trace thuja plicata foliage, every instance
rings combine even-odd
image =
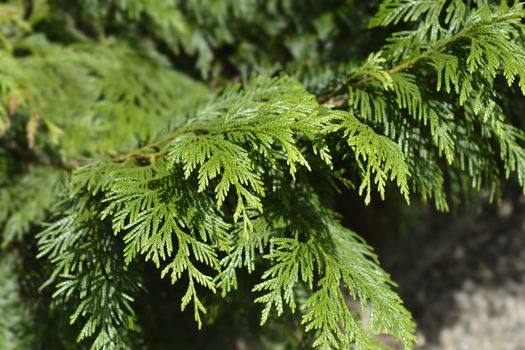
[[[343,225],[345,212],[339,212],[333,198],[354,191],[365,204],[394,197],[424,201],[444,212],[466,195],[484,190],[497,200],[502,180],[512,177],[525,188],[525,134],[522,122],[509,113],[508,93],[525,93],[525,9],[522,3],[509,1],[411,0],[358,1],[215,0],[113,0],[109,1],[13,0],[0,2],[0,336],[1,349],[125,349],[162,348],[153,338],[146,305],[159,296],[154,288],[178,289],[175,312],[165,330],[176,329],[186,314],[193,318],[195,328],[214,327],[234,304],[243,317],[256,316],[262,327],[288,327],[291,348],[368,349],[383,348],[377,334],[390,334],[406,350],[415,345],[415,325],[373,251],[358,234]],[[152,283],[151,279],[165,279],[166,283]]]

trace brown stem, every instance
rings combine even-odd
[[[191,133],[208,133],[208,130],[201,128],[182,128],[157,140],[150,143],[134,151],[124,155],[112,158],[112,162],[116,163],[120,163],[132,160],[148,160],[153,163],[156,158],[166,155],[166,151],[161,151],[154,153],[150,153],[144,152],[154,148],[159,145],[173,140],[184,134]]]
[[[387,71],[390,76],[396,73],[407,69],[413,66],[419,62],[427,58],[434,53],[437,52],[452,42],[458,40],[461,35],[457,34],[446,41],[426,51],[419,55],[414,58],[400,64],[392,68]],[[349,86],[357,86],[362,85],[376,80],[378,79],[372,76],[369,76],[352,83],[350,78],[343,82],[339,88],[329,93],[318,98],[317,101],[320,105],[328,102],[333,98],[337,96],[342,94]]]

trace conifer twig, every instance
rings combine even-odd
[[[182,135],[189,133],[207,133],[208,130],[201,128],[181,128],[163,137],[141,147],[127,154],[119,156],[112,158],[112,162],[116,163],[120,163],[125,162],[131,160],[148,160],[153,161],[160,156],[164,155],[166,152],[149,153],[145,153],[145,151],[155,148],[157,146],[175,139]]]
[[[386,71],[390,75],[403,71],[412,67],[421,61],[426,59],[435,53],[436,53],[465,36],[470,28],[466,28],[447,39],[446,39],[415,57],[397,65]],[[335,97],[342,94],[350,86],[357,86],[377,80],[377,77],[369,76],[352,83],[353,76],[351,76],[345,80],[338,89],[319,97],[317,100],[319,104],[324,104],[330,101]],[[516,18],[523,18],[523,15],[519,14],[507,14],[496,17],[488,23],[496,23],[500,21]],[[522,6],[521,2],[518,6]]]

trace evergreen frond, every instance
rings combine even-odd
[[[386,136],[378,135],[368,126],[362,123],[356,118],[349,113],[339,112],[334,112],[334,118],[338,124],[331,128],[331,131],[343,130],[343,138],[354,152],[356,160],[362,169],[363,175],[363,180],[359,188],[360,194],[365,193],[365,203],[369,203],[371,199],[371,190],[374,184],[382,198],[384,198],[386,185],[389,180],[395,180],[402,194],[408,202],[409,198],[408,180],[410,173],[403,154],[398,144],[391,140]],[[365,164],[360,164],[362,160]]]
[[[56,289],[53,296],[70,309],[70,324],[81,322],[82,326],[77,338],[79,342],[88,338],[92,338],[91,349],[124,348],[130,346],[138,341],[128,332],[139,330],[135,314],[131,306],[134,296],[141,285],[131,268],[125,265],[121,256],[119,244],[109,230],[109,226],[97,219],[96,202],[87,196],[82,196],[78,201],[62,203],[69,213],[39,234],[40,240],[39,258],[45,256],[53,262],[54,270],[50,278],[44,285],[56,284]]]

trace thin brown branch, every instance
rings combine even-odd
[[[316,100],[320,104],[324,104],[330,102],[334,102],[333,98],[342,94],[350,86],[357,86],[361,85],[377,80],[375,77],[369,76],[352,83],[350,79],[344,81],[338,89],[320,97]],[[431,54],[436,52],[443,48],[446,44],[442,44],[430,49],[426,51],[414,58],[396,66],[392,68],[387,71],[390,76],[398,72],[403,71],[413,66],[419,62],[429,57]],[[448,44],[453,40],[452,39],[446,43]],[[457,38],[453,37],[455,42]]]
[[[112,163],[121,163],[132,160],[147,160],[152,163],[158,158],[166,155],[166,151],[160,151],[153,153],[149,153],[146,151],[153,149],[162,144],[173,140],[185,134],[192,133],[208,133],[208,130],[201,128],[182,128],[157,140],[150,143],[134,151],[124,155],[112,158]]]

